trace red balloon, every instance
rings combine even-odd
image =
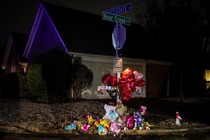
[[[144,77],[142,73],[138,73],[134,74],[134,78],[136,82],[137,81],[143,78]]]
[[[127,92],[129,91],[125,92],[124,91],[124,95],[129,98],[131,98],[132,95],[131,92]]]
[[[147,83],[142,79],[141,79],[135,82],[136,87],[137,86],[140,86],[141,87],[145,85]]]
[[[126,78],[122,78],[122,76],[119,80],[119,83],[122,84],[126,83],[127,81],[127,79]]]
[[[139,71],[133,71],[129,68],[127,68],[122,72],[122,76],[119,79],[119,84],[117,81],[117,77],[110,74],[109,73],[103,76],[102,79],[103,84],[110,85],[113,87],[114,87],[118,86],[120,93],[121,94],[119,94],[122,99],[122,100],[129,101],[130,97],[131,99],[132,94],[136,89],[137,86],[140,87],[144,86],[146,82],[141,78],[143,78],[143,74],[138,72]],[[107,92],[109,92],[111,97],[115,97],[117,92],[118,91],[111,91],[111,90]]]
[[[117,77],[115,76],[111,76],[109,81],[111,86],[114,87],[117,85]]]
[[[109,74],[104,75],[102,78],[102,82],[105,84],[110,84],[108,83],[111,77],[111,74],[107,73]]]
[[[131,69],[130,68],[126,68],[122,73],[122,77],[125,78],[132,77],[133,75],[133,73]]]
[[[125,101],[129,101],[130,98],[128,97],[124,94],[120,94],[120,95],[123,101],[124,100]]]
[[[135,80],[134,77],[135,76],[130,76],[132,77],[127,77],[127,81],[130,82]]]
[[[124,92],[131,92],[135,91],[136,87],[135,88],[135,83],[133,82],[127,82],[125,83],[120,85],[120,89]]]

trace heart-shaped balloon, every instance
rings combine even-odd
[[[109,74],[105,74],[102,78],[103,85],[104,84],[109,84],[109,81],[111,77],[111,74],[107,73]]]

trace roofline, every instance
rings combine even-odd
[[[69,52],[69,54],[77,56],[81,56],[83,59],[84,60],[88,61],[92,61],[94,57],[94,61],[99,62],[106,62],[110,61],[106,59],[112,59],[116,57],[116,56],[100,55],[93,54],[81,53],[73,52]],[[140,64],[156,64],[167,65],[171,65],[174,63],[172,62],[168,62],[155,60],[145,59],[139,59],[133,58],[121,57],[130,63],[139,65]],[[97,59],[100,57],[102,57],[102,59]],[[92,58],[92,59],[90,58],[91,56]],[[112,60],[111,62],[113,62]]]
[[[35,20],[33,24],[32,29],[29,36],[26,46],[26,47],[23,54],[24,57],[28,58],[29,52],[30,54],[31,47],[34,41],[35,36],[37,32],[40,22],[44,13],[46,13],[46,14],[50,21],[55,31],[59,38],[59,39],[61,42],[64,48],[65,52],[68,52],[68,48],[67,50],[66,46],[57,30],[47,11],[42,3],[41,2],[37,13],[36,16]]]
[[[13,41],[12,35],[10,34],[9,38],[6,49],[3,60],[1,68],[4,69],[6,68],[9,55]]]

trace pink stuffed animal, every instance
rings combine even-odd
[[[140,109],[141,116],[142,115],[146,116],[147,114],[146,109],[147,111],[147,107],[142,105],[141,104],[139,109]]]

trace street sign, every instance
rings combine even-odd
[[[123,5],[110,9],[109,9],[105,11],[106,13],[115,14],[115,15],[124,13],[129,12],[133,11],[132,10],[132,3],[128,3],[128,4]]]
[[[132,24],[131,23],[131,18],[129,17],[122,16],[118,15],[114,15],[114,14],[107,13],[103,11],[102,14],[102,20],[106,20],[109,21],[123,24],[128,25]]]
[[[115,57],[113,60],[113,73],[119,73],[120,72],[121,74],[122,71],[123,59],[118,57]]]
[[[126,30],[124,26],[122,24],[116,23],[116,25],[112,34],[112,43],[114,47],[114,48],[119,50],[120,48],[121,50],[125,42],[126,38]]]

